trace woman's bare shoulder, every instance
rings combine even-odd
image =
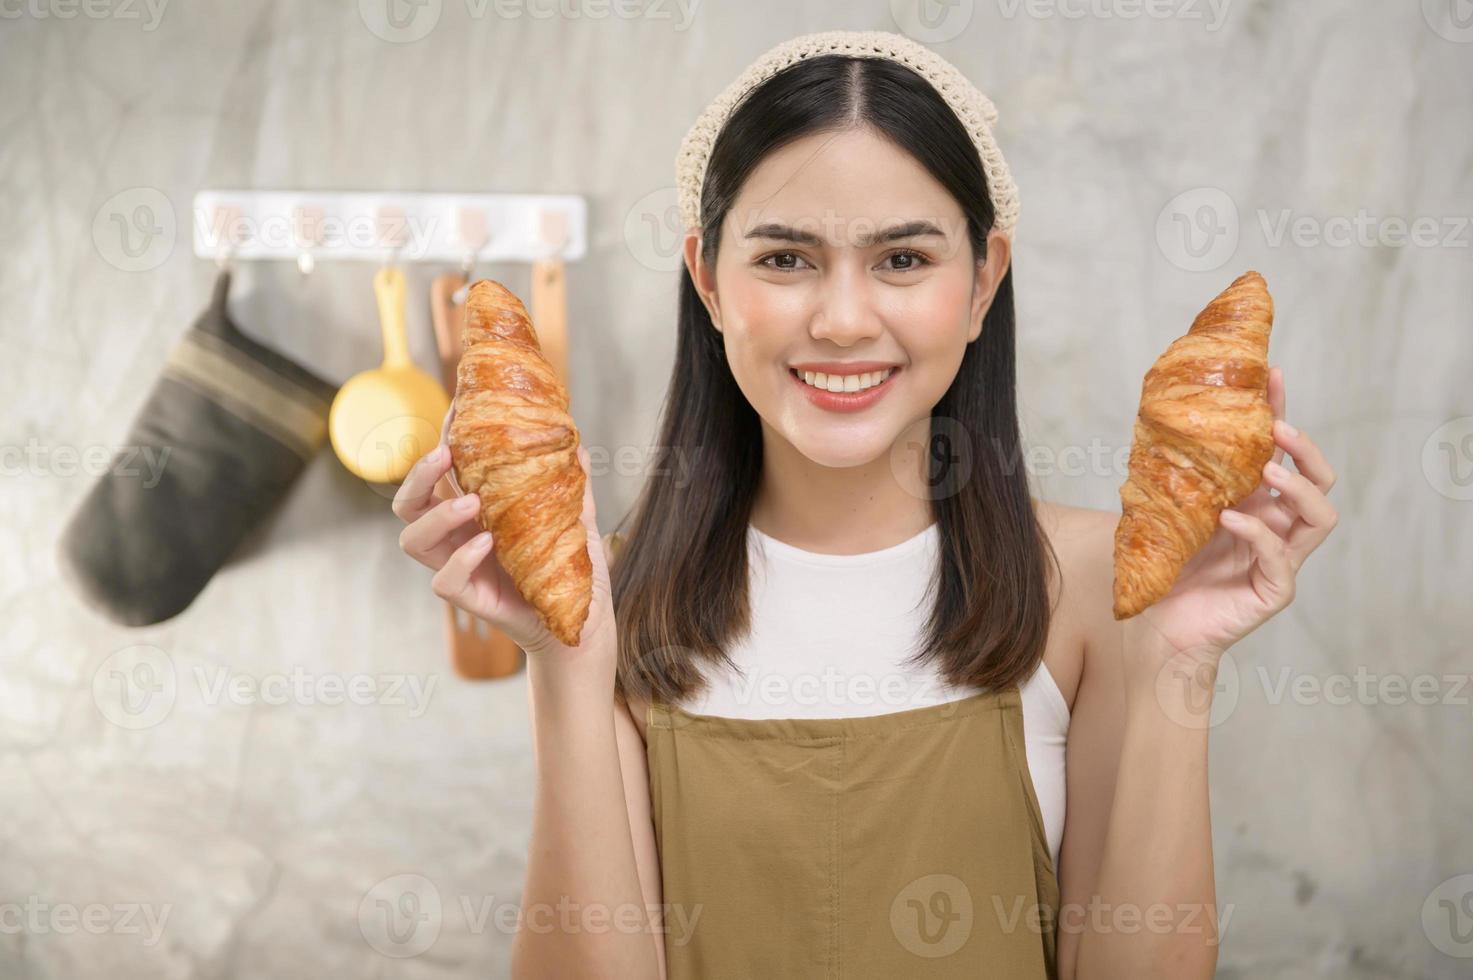
[[[1059,588],[1045,660],[1071,709],[1084,671],[1086,650],[1097,643],[1098,633],[1115,625],[1112,612],[1114,531],[1120,516],[1116,512],[1079,507],[1034,499],[1035,511],[1058,559],[1060,579]]]
[[[1096,616],[1102,606],[1107,610],[1111,607],[1110,587],[1113,581],[1114,534],[1120,515],[1115,511],[1086,508],[1035,500],[1039,520],[1057,555],[1065,581],[1062,603],[1069,603],[1071,608],[1083,604]],[[1103,594],[1099,591],[1102,584],[1106,587]]]
[[[1077,551],[1079,545],[1083,545],[1087,548],[1098,548],[1102,536],[1112,538],[1114,528],[1121,515],[1116,511],[1079,507],[1033,498],[1035,511],[1062,560],[1064,549],[1071,548]]]

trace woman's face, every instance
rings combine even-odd
[[[927,417],[953,381],[968,343],[979,336],[982,320],[1010,260],[1007,239],[993,232],[986,264],[976,264],[961,207],[918,161],[869,129],[811,135],[769,154],[749,177],[726,218],[714,271],[700,260],[698,237],[692,232],[685,241],[687,263],[722,339],[735,380],[772,435],[780,436],[810,460],[832,468],[866,464],[885,454],[909,426]]]

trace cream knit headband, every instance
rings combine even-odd
[[[834,54],[890,60],[908,66],[930,82],[956,114],[979,152],[995,213],[995,228],[1012,239],[1019,212],[1018,191],[991,130],[997,119],[996,106],[952,65],[928,48],[903,35],[885,32],[828,31],[800,36],[776,46],[751,65],[706,108],[683,139],[677,159],[677,189],[682,217],[687,229],[699,226],[702,188],[711,151],[719,132],[747,94],[785,67],[811,57]]]

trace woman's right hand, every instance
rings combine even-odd
[[[435,572],[430,585],[437,596],[500,629],[530,655],[571,652],[545,627],[534,608],[520,595],[512,579],[493,553],[491,532],[482,530],[478,522],[479,496],[473,492],[458,498],[437,493],[437,485],[451,467],[449,447],[443,442],[414,465],[395,495],[391,510],[409,525],[400,533],[400,549]],[[591,604],[577,650],[616,641],[609,574],[602,539],[598,531],[587,451],[581,444],[576,452],[586,478],[581,519],[587,534],[589,556],[593,567]]]

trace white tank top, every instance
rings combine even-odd
[[[727,652],[742,671],[710,670],[707,689],[681,706],[690,712],[737,718],[826,718],[875,715],[943,703],[977,693],[980,688],[949,686],[934,669],[903,666],[901,662],[917,648],[931,600],[924,594],[938,551],[938,524],[897,545],[859,555],[834,555],[809,552],[777,540],[749,525],[748,534],[752,630]],[[1068,705],[1047,667],[1042,662],[1021,689],[1026,755],[1056,872],[1065,816],[1065,743],[1070,721]]]

